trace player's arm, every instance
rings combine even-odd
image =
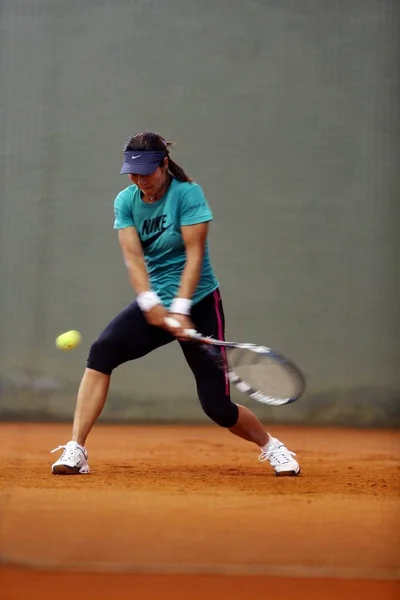
[[[190,318],[191,302],[192,297],[197,287],[200,278],[202,267],[208,231],[208,222],[203,222],[192,225],[181,225],[181,234],[185,246],[186,256],[186,260],[184,269],[182,273],[179,288],[177,294],[170,307],[171,316],[181,325],[181,329],[179,337],[185,338],[184,329],[196,329]]]
[[[135,225],[132,207],[132,198],[130,190],[129,189],[121,191],[114,201],[114,227],[118,232],[118,239],[122,252],[124,261],[128,271],[130,282],[133,288],[138,295],[150,291],[150,284],[140,239]]]
[[[151,289],[143,252],[139,237],[135,227],[126,227],[118,231],[118,237],[123,256],[124,262],[127,268],[130,282],[137,295],[137,301],[147,321],[151,325],[166,329],[170,329],[166,326],[165,319],[168,315],[168,311],[163,305],[160,298]]]
[[[138,234],[134,227],[127,227],[118,231],[118,239],[122,252],[125,265],[127,268],[130,282],[134,290],[138,295],[144,292],[148,292],[151,288],[145,262],[142,248]]]
[[[181,233],[186,252],[186,263],[181,278],[177,297],[191,299],[197,287],[200,278],[208,232],[209,223],[205,222],[192,225],[181,226]]]
[[[192,297],[199,282],[200,278],[206,244],[208,229],[208,222],[192,225],[181,225],[181,233],[186,252],[186,262],[182,273],[177,296],[172,302],[170,309],[170,315],[180,324],[181,328],[177,337],[184,339],[186,336],[184,332],[187,329],[196,329],[189,317]]]
[[[181,198],[180,207],[180,229],[186,252],[186,260],[176,295],[170,306],[170,311],[175,319],[180,322],[183,329],[193,328],[190,318],[192,298],[200,280],[206,246],[209,224],[213,217],[200,185],[192,185],[187,193]]]

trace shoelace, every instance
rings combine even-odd
[[[50,451],[53,453],[59,450],[64,449],[62,456],[61,454],[60,460],[64,459],[68,460],[73,458],[74,457],[74,453],[77,448],[66,445],[61,445]]]
[[[284,445],[279,447],[270,449],[262,452],[259,456],[259,461],[261,462],[269,460],[272,466],[280,464],[286,464],[291,461],[291,456],[296,456],[295,452],[289,451]]]

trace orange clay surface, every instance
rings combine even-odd
[[[70,426],[57,424],[0,424],[0,470],[0,599],[87,600],[149,599],[200,600],[277,597],[281,600],[382,599],[400,598],[399,572],[400,562],[400,439],[399,432],[274,426],[271,431],[297,453],[303,472],[298,478],[276,478],[268,464],[257,462],[258,448],[215,426],[95,426],[87,444],[92,474],[83,476],[51,476],[50,465],[59,455],[48,451],[69,439]]]

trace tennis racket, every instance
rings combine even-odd
[[[193,343],[197,343],[209,356],[227,375],[231,383],[241,392],[246,394],[256,401],[273,406],[278,406],[294,402],[300,398],[304,392],[306,385],[303,373],[291,360],[272,349],[267,347],[249,343],[242,343],[222,341],[207,337],[194,330],[185,330],[186,334]],[[173,318],[167,317],[165,322],[170,328],[180,327],[180,323]],[[220,352],[223,347],[226,352]]]

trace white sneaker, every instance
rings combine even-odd
[[[276,438],[271,436],[267,446],[264,448],[259,456],[260,462],[268,461],[274,469],[277,476],[282,475],[289,475],[293,476],[300,473],[300,467],[297,461],[292,457],[296,456],[294,452],[289,451],[283,443]]]
[[[86,448],[85,448],[74,441],[70,441],[65,445],[59,446],[51,451],[52,453],[58,451],[56,450],[64,449],[64,451],[60,458],[52,465],[52,473],[60,475],[81,474],[86,474],[90,473],[90,468],[87,461],[88,455]]]

